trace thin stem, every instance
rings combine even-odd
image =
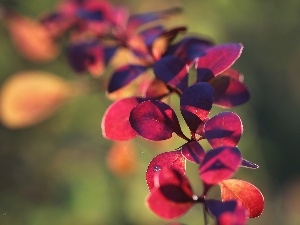
[[[204,203],[203,205],[203,212],[204,224],[206,225],[210,225],[208,223],[208,219],[206,211],[206,207]]]

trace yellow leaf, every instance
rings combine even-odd
[[[57,76],[46,72],[38,71],[25,71],[13,75],[3,84],[0,96],[0,117],[4,125],[10,128],[21,128],[34,125],[49,117],[56,109],[70,97],[71,91],[71,87],[68,82]]]

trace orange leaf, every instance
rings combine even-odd
[[[23,56],[29,60],[36,62],[44,62],[49,61],[55,58],[58,54],[58,46],[54,43],[53,39],[47,29],[36,21],[35,20],[17,15],[12,15],[7,18],[7,26],[10,33],[11,38],[16,48]]]
[[[221,195],[222,201],[233,200],[240,200],[243,205],[249,212],[249,218],[253,218],[257,217],[261,215],[264,209],[264,198],[260,190],[250,183],[242,180],[234,179],[229,179],[223,181],[219,183],[219,185],[221,189]]]
[[[113,173],[120,176],[127,175],[135,171],[136,167],[136,152],[132,142],[130,141],[127,141],[123,142],[114,142],[110,150],[109,151],[106,159],[108,167]]]
[[[6,126],[12,128],[21,128],[34,125],[45,119],[63,103],[71,95],[71,86],[64,80],[50,73],[39,71],[25,71],[27,72],[22,72],[12,75],[3,85],[1,91],[0,111],[2,123]]]

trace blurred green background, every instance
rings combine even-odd
[[[265,212],[258,218],[249,220],[249,224],[300,225],[300,146],[299,142],[300,122],[300,1],[296,0],[279,1],[239,0],[216,0],[212,1],[196,0],[176,1],[172,0],[128,1],[113,1],[113,3],[128,6],[132,13],[164,9],[175,5],[183,7],[184,13],[174,20],[174,24],[187,24],[190,32],[199,33],[212,39],[217,43],[234,42],[242,42],[245,48],[242,55],[235,65],[244,75],[252,96],[250,102],[233,110],[241,116],[244,124],[244,134],[238,146],[246,158],[260,165],[258,170],[241,169],[236,176],[248,181],[260,188],[266,199]],[[151,213],[144,205],[147,189],[144,179],[144,173],[151,158],[160,151],[172,150],[182,144],[176,141],[165,145],[148,144],[143,140],[138,138],[135,142],[138,156],[134,161],[137,166],[136,172],[126,176],[115,176],[107,166],[106,157],[112,143],[104,139],[101,134],[100,124],[101,118],[110,101],[105,98],[104,93],[96,93],[78,97],[65,105],[49,119],[33,127],[16,130],[8,129],[0,124],[0,224],[7,225],[126,225],[168,224]],[[48,71],[69,79],[76,76],[67,64],[65,57],[62,53],[56,61],[44,64],[34,64],[19,56],[9,38],[7,30],[1,22],[0,29],[0,82],[2,83],[13,73],[25,70],[37,69]],[[1,4],[6,5],[23,14],[35,18],[42,12],[51,11],[57,1],[21,0],[1,0]],[[202,209],[197,205],[180,220],[187,225],[202,224]],[[197,181],[195,174],[196,169],[189,165],[194,190],[200,193],[200,185]]]

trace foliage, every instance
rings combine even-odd
[[[236,179],[230,179],[240,167],[256,169],[257,165],[243,158],[237,146],[243,132],[242,121],[238,115],[227,110],[216,115],[210,115],[213,105],[228,109],[243,104],[249,100],[250,95],[241,73],[232,67],[241,54],[244,46],[240,43],[216,44],[197,35],[188,34],[186,27],[181,26],[168,28],[162,22],[180,13],[181,9],[176,7],[160,11],[141,14],[130,15],[127,8],[113,5],[108,2],[100,0],[66,0],[59,3],[55,11],[44,16],[38,21],[30,19],[4,8],[4,19],[13,42],[23,56],[35,62],[43,62],[51,60],[57,56],[60,46],[58,42],[66,39],[68,44],[66,53],[70,66],[77,72],[82,74],[88,72],[93,77],[92,82],[97,82],[109,67],[114,67],[107,85],[108,96],[121,92],[114,103],[106,110],[101,123],[102,133],[105,138],[115,141],[125,141],[139,136],[152,141],[161,141],[171,138],[174,133],[186,142],[176,150],[161,153],[152,159],[146,172],[146,181],[150,192],[145,203],[155,214],[164,219],[174,219],[183,215],[195,204],[202,204],[204,209],[204,222],[208,225],[207,214],[211,215],[219,225],[245,225],[248,218],[258,217],[264,209],[264,197],[257,188],[248,182]],[[64,102],[80,93],[81,86],[64,80],[56,80],[55,75],[49,75],[42,72],[28,72],[22,75],[17,74],[8,79],[2,88],[1,97],[2,122],[13,129],[36,124],[48,116]],[[199,178],[203,184],[203,193],[199,196],[195,195],[186,176],[186,160],[196,164],[199,172]],[[115,152],[110,156],[110,164],[119,174],[124,170],[131,170],[130,159],[124,157],[124,161],[119,162]],[[189,136],[182,130],[180,120],[173,108],[177,104],[167,105],[168,98],[174,94],[178,96],[181,114],[189,130]],[[211,188],[218,185],[221,189],[221,200],[212,199],[208,196]],[[205,151],[201,144],[201,140],[207,140],[212,149]],[[43,84],[50,82],[51,89],[44,88]],[[131,85],[130,93],[121,93]],[[192,81],[191,74],[196,74],[196,79]]]

